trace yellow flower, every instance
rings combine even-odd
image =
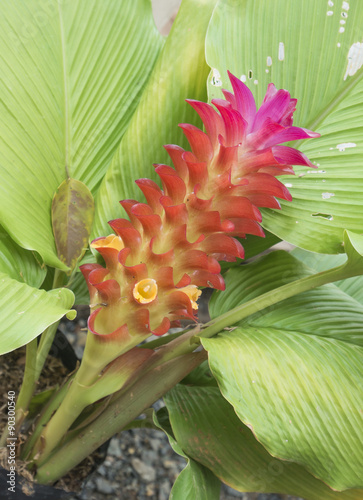
[[[194,285],[190,285],[180,289],[180,291],[184,292],[189,298],[192,304],[192,308],[196,310],[198,310],[198,306],[197,301],[200,296],[202,292],[198,288],[198,287]]]
[[[133,295],[136,301],[141,304],[146,304],[152,302],[157,296],[158,291],[158,287],[156,281],[148,278],[149,279],[144,279],[136,283],[133,290]]]
[[[99,249],[100,248],[111,248],[119,251],[124,248],[124,245],[122,239],[118,236],[114,234],[110,234],[109,236],[105,237],[98,238],[91,243],[91,248]]]

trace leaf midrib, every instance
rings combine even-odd
[[[311,130],[315,130],[325,119],[343,100],[346,96],[360,81],[363,75],[363,71],[357,71],[356,76],[352,77],[350,83],[346,86],[344,90],[334,96],[330,102],[322,111],[315,120],[308,124],[308,128]]]
[[[69,106],[69,93],[67,73],[66,66],[66,55],[65,44],[64,27],[62,14],[59,0],[57,0],[59,18],[61,51],[62,59],[63,80],[64,92],[64,135],[65,157],[64,155],[65,163],[65,177],[70,178],[69,172],[70,162],[70,155],[69,157],[71,139],[70,132],[70,126],[69,119],[70,121]]]
[[[303,330],[299,330],[295,328],[291,328],[291,329],[286,326],[280,327],[276,327],[269,324],[267,325],[263,325],[256,323],[253,321],[249,321],[245,320],[237,325],[240,326],[250,327],[254,329],[265,329],[272,330],[276,332],[282,332],[288,334],[295,333],[295,334],[318,338],[319,339],[333,341],[342,342],[343,344],[347,344],[351,346],[354,346],[358,348],[363,349],[363,345],[353,342],[349,339],[340,338],[326,335],[321,335]]]

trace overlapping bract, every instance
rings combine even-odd
[[[195,319],[196,302],[200,293],[198,287],[210,287],[223,290],[225,286],[218,261],[233,261],[244,256],[243,247],[235,237],[243,237],[247,234],[265,236],[259,224],[262,219],[258,207],[281,208],[276,198],[291,200],[290,192],[275,176],[294,173],[292,165],[313,166],[305,155],[293,148],[279,145],[284,142],[315,137],[319,134],[292,125],[296,102],[286,90],[277,90],[273,84],[269,85],[263,102],[258,112],[251,91],[237,78],[229,73],[234,93],[224,91],[225,100],[217,99],[211,101],[217,111],[209,104],[192,100],[188,101],[202,119],[206,132],[190,124],[180,124],[190,144],[191,152],[172,144],[165,147],[175,167],[155,165],[156,172],[161,179],[162,189],[148,178],[136,181],[148,203],[141,203],[135,200],[123,200],[121,204],[130,219],[115,219],[109,223],[116,234],[95,240],[92,244],[104,257],[106,268],[96,264],[83,265],[81,269],[89,285],[92,312],[89,321],[89,329],[94,333],[104,335],[128,334],[146,336],[151,334],[162,335],[181,318]]]

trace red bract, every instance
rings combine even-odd
[[[108,335],[117,333],[146,336],[151,334],[162,335],[180,318],[194,319],[200,292],[198,287],[210,287],[223,290],[225,286],[218,261],[233,261],[244,256],[243,247],[235,237],[243,238],[248,234],[264,236],[260,223],[262,218],[258,207],[281,208],[276,198],[291,200],[290,192],[275,176],[294,173],[292,165],[313,166],[304,154],[293,148],[279,145],[283,142],[320,136],[308,130],[292,126],[292,118],[296,102],[286,90],[277,90],[273,84],[269,85],[263,102],[258,112],[251,91],[237,78],[229,73],[234,93],[224,91],[225,100],[217,99],[211,101],[217,111],[209,104],[192,100],[188,101],[202,119],[206,132],[188,123],[180,125],[190,144],[191,152],[171,144],[165,147],[175,167],[155,164],[156,172],[161,179],[162,189],[148,178],[136,181],[148,203],[141,203],[135,200],[125,200],[120,202],[130,219],[115,219],[109,223],[116,234],[94,240],[92,244],[104,257],[106,268],[96,264],[80,266],[89,286],[92,312],[89,321],[89,328],[94,334]]]

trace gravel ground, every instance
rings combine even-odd
[[[186,463],[184,459],[173,452],[164,433],[150,429],[138,429],[127,431],[118,436],[113,437],[110,443],[107,456],[103,464],[99,466],[83,487],[83,491],[78,495],[68,500],[109,500],[113,499],[132,500],[168,500],[171,488],[176,478]],[[223,484],[221,491],[220,500],[277,500],[286,499],[293,500],[293,497],[282,497],[278,495],[252,494],[241,493]]]

